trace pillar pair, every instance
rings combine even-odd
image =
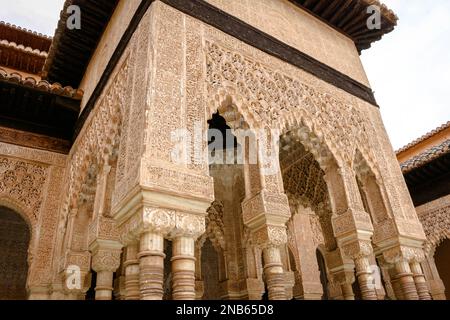
[[[394,277],[392,278],[392,282],[396,282],[396,293],[397,297],[406,300],[431,300],[431,296],[429,290],[420,262],[424,260],[423,250],[419,248],[399,247],[384,252],[384,260],[391,265],[393,265]]]
[[[165,257],[164,248],[164,235],[160,233],[148,231],[141,234],[139,244],[139,249],[137,244],[127,247],[126,276],[126,299],[131,300],[139,299],[146,300],[162,300],[164,294],[163,290],[164,278],[164,261]],[[172,266],[172,296],[174,300],[195,300],[195,237],[191,236],[178,236],[173,238],[173,255],[171,260]]]

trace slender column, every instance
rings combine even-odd
[[[282,264],[279,247],[273,246],[269,246],[263,250],[264,262],[264,273],[267,285],[268,291],[269,300],[286,300],[285,281],[283,266]]]
[[[174,300],[195,300],[196,293],[195,290],[195,238],[191,236],[179,236],[173,239],[173,256],[171,260],[172,264],[173,289],[172,294]]]
[[[97,272],[97,284],[95,290],[95,300],[112,300],[113,282],[113,272],[111,271],[102,270]]]
[[[370,268],[370,264],[368,256],[360,256],[355,259],[356,273],[361,292],[362,298],[364,300],[377,300],[377,295],[374,286],[374,281],[372,276],[372,272]]]
[[[125,251],[126,259],[124,264],[125,272],[125,300],[139,300],[140,298],[139,274],[140,270],[139,268],[138,251],[138,243],[134,243],[127,246]]]
[[[413,274],[413,276],[415,284],[419,299],[422,300],[432,300],[431,297],[427,283],[421,266],[419,262],[414,261],[410,263],[410,268]]]
[[[92,269],[97,272],[97,278],[95,292],[95,300],[112,300],[113,289],[113,275],[120,265],[121,250],[122,246],[119,242],[98,239],[90,246],[90,250],[92,253]]]
[[[138,255],[139,260],[140,276],[139,280],[140,284],[140,292],[142,300],[162,300],[163,296],[164,258],[165,258],[164,249],[164,238],[162,234],[151,232],[145,232],[141,234],[140,243],[140,251]]]
[[[400,284],[401,291],[403,296],[405,300],[419,300],[419,296],[418,296],[414,279],[408,261],[403,259],[395,263],[395,270],[397,274],[397,278]]]
[[[341,285],[342,294],[344,299],[345,300],[355,300],[354,292],[353,291],[352,284],[347,282],[342,284]]]

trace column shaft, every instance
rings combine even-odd
[[[285,281],[283,266],[281,260],[279,248],[271,246],[263,250],[264,260],[264,273],[268,290],[269,300],[286,300]]]
[[[192,237],[181,236],[174,239],[172,248],[173,252],[172,263],[172,272],[173,286],[172,295],[174,300],[195,300],[196,293],[195,292],[195,239]]]
[[[418,296],[414,279],[409,264],[406,260],[402,260],[395,264],[395,269],[397,274],[397,278],[400,284],[399,286],[401,289],[404,300],[419,300],[419,296]]]
[[[426,280],[421,267],[420,263],[416,262],[412,262],[410,265],[411,271],[412,271],[415,284],[419,299],[422,300],[432,300]]]
[[[95,299],[98,300],[112,300],[113,282],[113,272],[109,271],[98,271],[97,274],[97,279],[95,291]]]
[[[140,275],[139,277],[141,300],[162,300],[163,296],[164,260],[165,256],[164,251],[164,238],[161,234],[149,232],[146,232],[141,235],[140,243],[139,262]]]
[[[368,257],[364,256],[363,257],[359,257],[355,259],[356,273],[361,292],[362,298],[364,300],[377,300],[377,296],[374,285],[374,279],[372,278],[372,274]]]
[[[126,260],[124,264],[125,272],[125,292],[126,290],[125,300],[140,300],[140,285],[139,274],[140,270],[139,268],[138,251],[138,247],[137,243],[135,244],[130,244],[126,249]]]
[[[352,284],[350,283],[343,283],[345,284],[341,284],[341,288],[344,300],[355,300],[354,292],[353,291]]]

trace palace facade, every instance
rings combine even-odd
[[[53,39],[0,22],[0,299],[95,299],[99,300],[282,299],[386,299],[431,300],[432,279],[427,277],[430,247],[382,121],[379,109],[358,54],[395,28],[397,16],[378,1],[272,0],[255,1],[229,0],[117,0],[71,1],[66,2]],[[210,154],[213,139],[207,140],[209,128],[218,132],[231,131],[234,142]],[[67,25],[71,4],[81,8],[81,28],[72,30]],[[377,28],[368,28],[368,7],[375,4],[381,23]],[[240,152],[243,161],[220,162],[222,155]],[[184,132],[181,142],[175,138],[180,130]]]

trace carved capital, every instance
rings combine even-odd
[[[278,247],[282,245],[287,243],[287,234],[285,226],[280,226],[268,225],[261,228],[257,230],[252,232],[252,240],[255,245],[261,248],[269,247],[273,246]]]
[[[388,264],[393,264],[397,263],[401,261],[414,262],[421,262],[425,260],[424,250],[421,248],[405,246],[398,246],[384,251],[383,254],[384,261]]]
[[[169,233],[176,225],[176,211],[172,210],[160,208],[155,208],[148,207],[144,208],[142,224],[143,223],[142,229],[146,231],[150,231],[160,233],[164,235]]]
[[[355,274],[353,268],[351,269],[353,270],[342,270],[331,273],[331,282],[338,283],[341,285],[348,284],[353,284],[355,281]]]
[[[196,239],[206,232],[206,217],[203,215],[194,214],[181,212],[176,212],[175,219],[175,225],[173,229],[169,232],[169,238],[173,238],[181,236],[187,236]]]
[[[273,193],[263,189],[259,194],[243,202],[242,208],[244,224],[252,228],[257,228],[263,224],[277,224],[281,223],[283,224],[287,222],[291,216],[289,202],[287,196],[283,193]]]
[[[104,271],[115,272],[119,268],[122,249],[122,245],[119,243],[114,241],[110,241],[98,240],[91,245],[90,250],[92,254],[92,269],[97,272]]]
[[[370,241],[356,240],[355,241],[345,244],[341,246],[341,249],[344,255],[345,256],[354,260],[362,257],[366,257],[370,256],[373,252],[373,249],[371,244]]]

